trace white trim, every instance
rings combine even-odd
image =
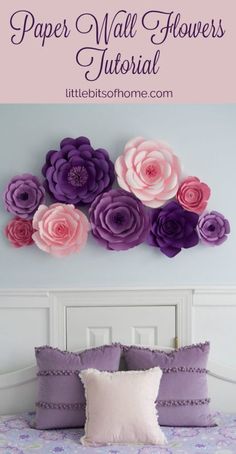
[[[47,297],[49,293],[71,293],[81,291],[97,292],[98,291],[124,291],[155,290],[162,291],[160,290],[177,291],[190,290],[195,293],[217,292],[218,293],[232,293],[236,292],[236,285],[207,286],[191,285],[182,285],[176,286],[152,286],[144,287],[146,286],[124,287],[89,287],[61,288],[14,288],[16,289],[8,288],[0,289],[0,296],[12,294],[12,295],[19,296],[19,294],[30,293],[34,296],[41,294]]]
[[[208,289],[204,290],[194,290],[193,293],[193,306],[198,307],[204,306],[207,307],[222,306],[227,307],[231,307],[236,306],[236,290],[230,289],[224,289],[226,290],[220,289],[221,290],[215,289]],[[224,297],[224,301],[222,301],[222,297]]]
[[[30,309],[37,308],[50,308],[49,297],[49,291],[45,292],[39,291],[23,290],[25,291],[5,291],[7,290],[1,291],[0,289],[0,307],[9,308],[32,308]],[[34,299],[34,304],[32,304],[32,299]],[[7,299],[7,304],[6,302]]]
[[[37,367],[35,365],[22,369],[20,369],[16,371],[1,375],[0,376],[0,389],[5,389],[17,386],[36,380]]]
[[[117,307],[138,306],[175,306],[177,315],[176,320],[176,331],[179,341],[179,346],[191,343],[192,335],[192,320],[191,316],[192,296],[192,292],[185,290],[184,291],[176,290],[139,289],[133,290],[129,289],[109,290],[102,290],[81,290],[66,292],[54,292],[55,303],[57,306],[60,328],[60,337],[58,340],[60,346],[65,349],[67,348],[66,341],[67,310],[71,307],[102,307],[119,306]],[[93,297],[96,292],[96,298]]]
[[[193,288],[194,295],[195,294],[235,294],[236,292],[236,286],[235,288],[225,287],[219,287],[221,288],[215,287],[209,287],[205,288]]]
[[[192,292],[186,291],[185,295],[182,295],[180,300],[177,306],[177,331],[178,343],[180,347],[186,345],[191,344],[192,340]]]
[[[117,306],[121,307],[132,306],[175,306],[177,315],[176,320],[176,332],[180,346],[198,343],[199,339],[194,337],[194,331],[197,321],[196,315],[198,310],[201,314],[206,308],[209,315],[209,308],[219,307],[221,312],[228,307],[227,313],[234,314],[236,305],[236,287],[178,287],[164,287],[146,288],[142,287],[118,288],[96,288],[90,289],[86,288],[66,289],[6,289],[0,290],[0,315],[2,309],[6,310],[23,309],[47,309],[48,337],[49,344],[62,350],[66,349],[66,338],[67,312],[70,307],[100,307]],[[26,404],[33,405],[36,387],[36,366],[32,365],[0,376],[0,399],[3,412],[20,409],[24,409]],[[236,382],[236,368],[231,368],[223,365],[224,358],[222,354],[221,363],[209,363],[211,388],[216,402],[224,410],[231,409],[236,403],[232,391]],[[25,362],[22,366],[33,362],[33,354],[30,361]],[[218,331],[213,335],[218,335]],[[17,405],[13,405],[15,401]]]
[[[220,364],[212,362],[209,362],[208,369],[209,367],[208,374],[215,378],[220,380],[223,381],[231,383],[236,384],[236,369],[230,368]]]

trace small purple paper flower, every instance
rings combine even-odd
[[[171,258],[180,252],[182,248],[190,248],[195,246],[198,244],[199,240],[196,228],[199,216],[195,213],[185,210],[176,202],[170,202],[163,207],[153,210],[151,224],[151,229],[148,236],[147,241],[149,245],[160,248],[160,251]]]
[[[221,245],[227,238],[227,236],[230,232],[230,226],[229,222],[222,214],[215,211],[213,211],[202,214],[199,219],[197,229],[200,239],[205,243],[212,246],[217,245]]]
[[[127,250],[136,246],[144,242],[150,227],[150,218],[146,208],[142,204],[135,196],[121,189],[113,189],[97,197],[91,206],[89,212],[92,231],[93,236],[97,239],[100,244],[104,245],[107,249],[116,251]]]
[[[103,149],[94,150],[91,145],[89,140],[85,137],[80,137],[76,139],[67,138],[63,139],[60,145],[60,151],[48,151],[46,158],[46,162],[41,170],[46,179],[45,183],[45,187],[48,193],[57,201],[77,205],[83,205],[90,204],[98,195],[111,188],[115,178],[114,169],[114,165],[110,159],[107,151]]]
[[[45,194],[45,190],[39,181],[38,178],[30,174],[25,174],[21,175],[18,175],[12,178],[8,184],[4,192],[3,196],[5,207],[7,211],[22,218],[27,219],[31,219],[39,206],[44,200]]]

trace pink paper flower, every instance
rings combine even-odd
[[[19,248],[25,246],[27,246],[33,244],[33,241],[32,236],[34,231],[32,225],[32,221],[23,219],[16,217],[9,222],[5,229],[5,234],[9,241],[14,247]]]
[[[196,177],[188,177],[180,186],[177,193],[177,201],[181,204],[183,208],[189,211],[192,211],[199,214],[203,212],[205,209],[211,193],[211,191],[207,184],[202,182]]]
[[[79,210],[74,207],[74,205],[68,205],[60,203],[56,203],[48,207],[44,205],[40,206],[34,216],[33,221],[33,227],[36,231],[33,235],[34,241],[39,248],[46,252],[58,257],[66,256],[74,252],[79,252],[86,243],[90,226],[87,217]]]
[[[147,141],[141,137],[137,137],[127,143],[123,153],[116,161],[115,168],[118,178],[118,182],[121,187],[127,191],[131,192],[147,206],[154,208],[160,207],[168,200],[174,197],[178,189],[181,172],[180,163],[178,157],[174,155],[170,148],[166,145],[156,141]]]

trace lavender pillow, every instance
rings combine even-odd
[[[161,380],[157,402],[157,406],[159,415],[159,424],[167,426],[192,426],[207,427],[215,425],[212,417],[209,411],[209,403],[206,370],[210,346],[209,342],[206,342],[177,349],[169,353],[135,346],[127,347],[123,346],[125,360],[128,370],[139,370],[152,368],[158,366],[162,369],[163,375]]]
[[[73,427],[80,427],[84,426],[85,420],[85,401],[84,388],[78,375],[80,371],[90,368],[95,368],[101,371],[117,371],[119,367],[121,352],[121,348],[119,344],[112,344],[83,351],[79,353],[71,353],[47,346],[40,347],[35,349],[36,360],[38,367],[38,400],[36,403],[36,413],[35,428],[40,429],[64,428]]]

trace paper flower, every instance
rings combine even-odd
[[[76,139],[67,138],[62,140],[60,147],[60,151],[49,151],[46,157],[46,162],[41,171],[46,179],[45,184],[46,189],[53,198],[57,201],[79,205],[89,204],[101,193],[111,188],[115,177],[113,164],[109,158],[107,151],[103,149],[94,150],[91,145],[89,140],[83,136]]]
[[[33,241],[32,236],[34,231],[32,225],[32,221],[23,219],[17,217],[13,219],[7,224],[7,225],[5,229],[5,234],[9,241],[14,247],[19,248],[25,246],[27,246],[33,244]]]
[[[134,196],[121,189],[114,189],[97,197],[91,206],[89,211],[92,233],[99,243],[103,245],[108,249],[117,251],[130,249],[140,244],[145,240],[150,227],[150,217],[142,203]]]
[[[229,222],[222,214],[215,211],[210,211],[212,212],[205,213],[201,215],[198,222],[197,229],[200,239],[205,243],[212,246],[217,245],[221,245],[227,238],[227,236],[230,232],[230,226]]]
[[[147,206],[154,208],[160,207],[168,200],[175,196],[179,185],[179,181],[181,172],[179,160],[173,153],[169,147],[159,142],[153,141],[147,141],[143,138],[137,137],[126,144],[123,154],[116,160],[115,169],[118,176],[118,182],[121,187],[127,191],[131,192]]]
[[[57,203],[48,207],[44,205],[40,206],[34,216],[33,221],[33,227],[36,231],[33,235],[33,240],[38,247],[44,251],[58,257],[65,256],[75,252],[80,252],[81,248],[86,244],[89,228],[89,223],[86,216],[72,205],[68,205]]]
[[[177,202],[169,202],[168,204],[161,208],[152,211],[151,228],[147,241],[151,245],[160,248],[160,251],[169,257],[173,257],[180,252],[182,248],[188,248],[198,245],[199,240],[196,228],[199,216],[195,213],[184,210]]]
[[[39,182],[38,178],[30,174],[25,174],[21,175],[18,175],[12,178],[8,184],[4,192],[3,196],[5,207],[7,211],[22,218],[27,219],[31,219],[33,216],[39,205],[43,202],[45,194],[45,190],[43,186]]]
[[[185,209],[199,214],[203,212],[206,208],[209,197],[210,197],[211,191],[208,185],[202,182],[196,177],[189,177],[184,181],[183,181],[178,190],[177,195],[177,199],[181,206]]]

